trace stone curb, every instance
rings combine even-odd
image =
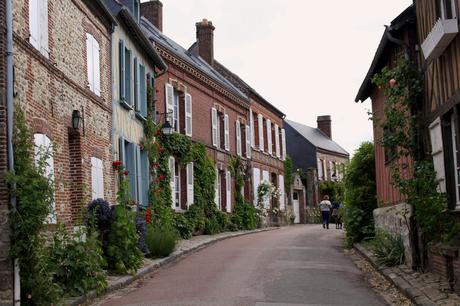
[[[227,239],[235,237],[258,233],[280,229],[278,227],[272,227],[268,228],[258,229],[250,231],[230,232],[226,235],[213,237],[209,240],[203,241],[187,249],[173,252],[170,256],[156,260],[152,263],[146,265],[139,269],[135,275],[130,275],[122,276],[116,280],[108,284],[108,286],[102,293],[98,293],[94,290],[83,296],[69,299],[65,301],[65,305],[70,306],[77,306],[86,304],[97,298],[128,286],[135,281],[159,269],[160,267],[177,262],[181,259],[189,255],[207,247],[217,242]]]
[[[393,272],[391,272],[391,269],[383,267],[378,265],[370,251],[369,251],[359,244],[354,244],[354,249],[360,253],[370,264],[390,282],[397,288],[409,299],[416,305],[425,306],[433,306],[438,305],[430,300],[424,295],[422,291],[415,287],[414,287],[400,276]]]

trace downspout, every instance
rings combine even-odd
[[[7,115],[7,139],[8,171],[14,171],[14,162],[13,139],[13,61],[13,25],[12,0],[6,0],[6,67],[6,93]],[[20,279],[19,262],[16,257],[14,260],[14,306],[20,306]],[[10,207],[14,213],[16,209],[16,197],[14,192],[10,192]],[[11,189],[14,191],[16,187],[15,183],[11,184]]]

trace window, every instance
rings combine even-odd
[[[140,7],[139,0],[134,0],[133,7],[133,16],[137,23],[139,23],[140,19]]]
[[[453,19],[457,18],[457,14],[456,9],[455,0],[438,0],[437,10],[437,14],[438,18],[445,19]]]
[[[187,207],[194,203],[194,164],[192,163],[188,163],[186,167],[186,180],[187,190]]]
[[[100,51],[99,44],[95,38],[90,34],[86,33],[87,69],[87,77],[89,89],[95,93],[96,95],[100,96],[100,60],[99,55],[100,57]]]
[[[264,120],[261,114],[258,114],[258,125],[259,143],[259,147],[260,151],[264,151]]]
[[[226,212],[232,213],[231,196],[231,173],[227,169],[226,174]]]
[[[173,117],[172,124],[174,131],[179,132],[180,132],[180,128],[179,113],[180,109],[179,104],[179,92],[176,90],[174,90],[173,95],[174,95],[173,102]]]
[[[298,192],[293,192],[293,200],[297,200],[300,198],[298,196]]]
[[[212,142],[213,146],[230,151],[229,126],[229,115],[219,111],[213,107],[211,109],[212,138]]]
[[[132,99],[131,94],[131,51],[125,46],[125,42],[121,39],[119,42],[119,73],[120,71],[119,80],[119,97],[120,101],[124,105],[128,107],[133,107]]]
[[[45,56],[49,58],[48,39],[48,0],[29,0],[29,40],[32,45],[41,53]]]
[[[103,169],[103,163],[101,159],[95,157],[91,157],[91,171],[92,193],[92,199],[104,198],[104,190]]]
[[[241,127],[240,122],[238,119],[235,123],[235,128],[236,134],[235,132],[236,138],[236,142],[237,154],[238,156],[242,156],[242,146],[241,139],[242,141],[241,132]]]
[[[274,140],[276,156],[279,158],[281,157],[280,148],[280,132],[279,127],[276,123],[274,126],[274,131],[273,136],[274,134]]]
[[[221,188],[222,184],[220,172],[217,168],[215,169],[216,173],[215,192],[215,202],[219,210],[223,209],[222,208],[222,195]]]
[[[34,134],[34,152],[35,162],[36,166],[43,166],[42,173],[45,177],[49,179],[52,184],[54,184],[54,167],[53,148],[51,140],[44,134],[36,133],[38,134]],[[52,206],[52,213],[48,217],[46,221],[48,223],[56,223],[55,203],[53,199]]]
[[[180,203],[181,193],[180,174],[180,165],[176,162],[175,161],[174,174],[174,190],[175,194],[173,200],[175,210],[176,209],[181,209]]]
[[[317,162],[318,181],[319,180],[324,180],[324,170],[323,172],[324,165],[324,161],[322,159],[318,159]]]

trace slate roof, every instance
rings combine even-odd
[[[148,38],[177,56],[205,74],[225,88],[242,99],[247,101],[248,97],[225,78],[203,59],[192,52],[184,48],[161,32],[145,18],[141,17],[141,27],[145,34]]]
[[[328,151],[338,153],[344,155],[349,155],[349,153],[320,130],[321,129],[311,127],[289,120],[285,119],[285,122],[295,130],[302,136],[312,144],[316,147]]]

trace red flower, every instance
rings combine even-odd
[[[159,150],[160,152],[164,152],[165,150],[165,148],[164,147],[160,147]]]
[[[145,217],[145,220],[148,224],[151,220],[151,212],[152,211],[148,210],[147,209]]]
[[[160,136],[161,135],[161,131],[162,130],[158,129],[155,134],[156,136]]]
[[[118,160],[117,161],[113,161],[112,164],[114,167],[117,167],[122,165],[122,161]]]
[[[124,175],[127,176],[129,173],[129,171],[125,171],[121,173]]]
[[[160,176],[159,177],[160,182],[161,181],[165,179],[165,177],[166,176],[162,175]]]

